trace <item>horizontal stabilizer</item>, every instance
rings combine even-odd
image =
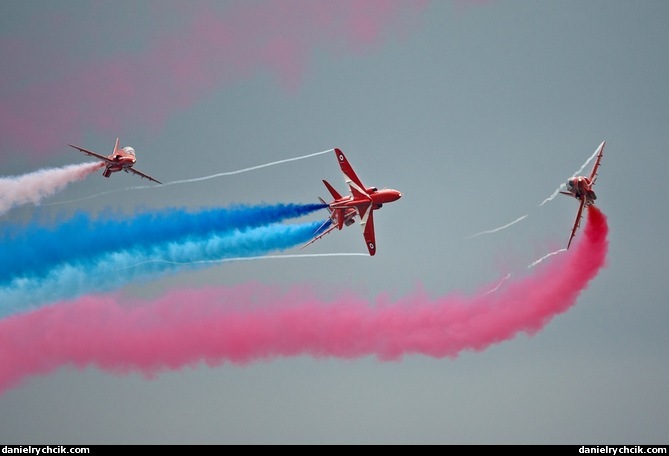
[[[331,194],[332,196],[335,200],[341,199],[342,197],[337,191],[334,187],[325,180],[323,180],[323,182],[326,187]]]

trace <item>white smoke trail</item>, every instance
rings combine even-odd
[[[549,253],[536,260],[526,267],[530,270],[532,268],[551,256],[567,251],[566,247]],[[503,277],[499,283],[492,289],[482,294],[482,296],[492,293],[498,290],[502,285],[505,281],[511,277],[511,273],[507,273],[505,277]]]
[[[511,273],[507,273],[507,275],[499,282],[497,286],[490,290],[482,294],[485,295],[486,295],[494,292],[499,289],[504,282],[511,277]]]
[[[233,175],[255,170],[276,165],[307,158],[327,153],[333,151],[333,149],[328,149],[328,150],[297,157],[276,161],[264,164],[229,172],[223,172],[204,177],[168,182],[162,186],[170,185],[188,183],[203,181],[219,177]],[[146,188],[149,186],[143,186],[142,188]]]
[[[557,250],[558,251],[551,252],[545,255],[532,263],[527,267],[528,269],[534,267],[545,259],[549,257],[568,250],[565,248],[561,249]]]
[[[268,167],[293,161],[304,159],[334,151],[332,148],[324,151],[296,157],[280,160],[250,167],[232,171],[218,173],[206,176],[195,178],[173,181],[164,183],[161,185],[149,185],[128,187],[99,193],[85,197],[77,199],[53,203],[49,203],[52,205],[71,203],[90,199],[104,195],[123,191],[149,189],[150,188],[161,188],[173,185],[198,182],[225,176],[235,175]]]
[[[570,177],[574,177],[578,175],[581,175],[586,166],[596,157],[599,151],[599,146],[595,151],[580,168],[580,169],[573,173]],[[566,187],[566,183],[562,183],[553,193],[553,194],[544,200],[539,206],[543,206],[547,202],[553,200],[559,193],[562,190]]]
[[[528,215],[526,214],[511,222],[507,224],[497,228],[491,230],[483,231],[467,237],[464,239],[470,239],[481,235],[486,234],[494,233],[509,227],[519,222],[527,217]]]
[[[186,262],[179,262],[160,259],[151,259],[126,266],[119,269],[126,269],[135,267],[150,263],[163,263],[177,265],[213,264],[218,263],[241,261],[247,261],[273,259],[300,258],[326,257],[341,256],[370,256],[366,253],[325,253],[321,254],[296,254],[274,255],[240,257],[224,258],[212,260],[202,260]]]
[[[89,175],[101,168],[104,164],[95,162],[67,166],[59,168],[49,168],[40,170],[20,176],[12,177],[0,177],[0,215],[17,206],[31,203],[38,204],[41,200],[54,194],[73,182],[82,180]]]

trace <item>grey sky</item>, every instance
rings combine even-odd
[[[305,283],[356,290],[373,300],[380,292],[399,297],[421,285],[431,297],[495,287],[508,273],[522,276],[533,261],[566,245],[577,203],[561,196],[539,207],[605,140],[607,144],[596,187],[599,206],[609,219],[609,264],[580,296],[576,305],[532,336],[521,335],[478,352],[464,352],[454,360],[415,355],[387,363],[370,356],[358,360],[283,358],[246,365],[195,366],[146,379],[136,373],[116,375],[95,369],[63,368],[48,376],[34,377],[0,397],[0,441],[4,444],[236,443],[487,444],[666,444],[669,419],[669,353],[666,233],[669,159],[668,153],[669,2],[661,1],[500,1],[464,2],[430,1],[403,30],[358,53],[323,45],[311,47],[298,84],[287,87],[271,72],[260,69],[214,89],[188,107],[169,113],[163,127],[136,122],[117,131],[86,127],[81,138],[53,140],[53,152],[35,159],[0,145],[4,175],[20,175],[44,166],[61,166],[88,160],[65,145],[70,142],[98,151],[110,150],[116,136],[138,151],[138,168],[165,182],[208,176],[340,147],[366,185],[399,189],[404,197],[376,212],[377,256],[272,259],[222,264],[145,284],[132,284],[123,291],[131,295],[152,295],[174,286],[231,285],[254,280],[270,284]],[[310,202],[328,196],[322,178],[346,191],[334,156],[326,154],[248,172],[180,185],[114,192],[73,203],[43,207],[44,214],[64,214],[85,210],[224,206],[237,203]],[[127,51],[165,36],[169,19],[158,26],[147,20],[160,4],[150,3],[133,18],[132,3],[120,2],[112,18],[94,18],[104,32],[131,35],[108,43],[105,34],[88,25],[91,41],[62,38],[82,60]],[[3,2],[0,37],[50,37],[40,24],[39,2]],[[105,179],[97,175],[75,184],[46,202],[67,201],[148,182],[124,173]],[[365,252],[358,225],[321,239],[302,253]],[[6,78],[43,78],[29,55],[20,65],[5,45],[0,57]],[[3,218],[12,222],[29,218],[36,208],[29,206],[13,210]],[[72,0],[61,7],[85,23],[87,10]],[[472,237],[525,217],[501,231]],[[176,7],[166,17],[178,24]],[[68,68],[54,67],[56,74],[67,74]]]

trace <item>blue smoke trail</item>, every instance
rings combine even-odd
[[[242,205],[189,212],[184,209],[166,209],[129,216],[116,216],[112,214],[96,219],[85,213],[80,213],[51,227],[33,223],[26,227],[15,225],[1,225],[0,244],[0,285],[25,276],[44,277],[57,265],[84,262],[91,258],[121,250],[130,250],[168,242],[202,238],[213,234],[252,227],[263,226],[306,215],[326,207],[322,204],[276,204],[249,206]]]
[[[225,258],[256,257],[274,251],[282,251],[310,240],[323,221],[301,224],[278,224],[242,229],[233,229],[196,239],[181,240],[143,246],[138,245],[131,249],[125,249],[96,256],[80,256],[72,261],[55,266],[41,276],[15,278],[0,289],[0,318],[17,313],[29,311],[50,303],[65,299],[71,299],[85,294],[111,291],[133,282],[147,282],[183,270],[194,270],[208,267],[203,262]]]

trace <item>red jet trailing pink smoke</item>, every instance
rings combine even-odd
[[[175,291],[151,303],[120,304],[112,297],[88,297],[0,320],[0,393],[18,385],[28,376],[49,374],[62,366],[86,367],[93,365],[112,372],[123,373],[138,371],[148,376],[170,369],[176,369],[202,362],[215,366],[229,361],[239,364],[288,356],[301,356],[351,358],[374,355],[383,360],[396,360],[405,355],[420,354],[439,358],[456,356],[463,350],[483,350],[493,344],[508,340],[522,332],[531,334],[540,330],[555,316],[569,309],[589,283],[606,264],[608,226],[605,215],[596,207],[590,205],[584,235],[572,249],[532,275],[507,285],[492,293],[474,298],[453,297],[429,298],[420,293],[413,293],[393,303],[379,301],[374,306],[362,298],[342,296],[328,302],[317,299],[313,290],[305,286],[288,292],[257,284],[226,288]]]

